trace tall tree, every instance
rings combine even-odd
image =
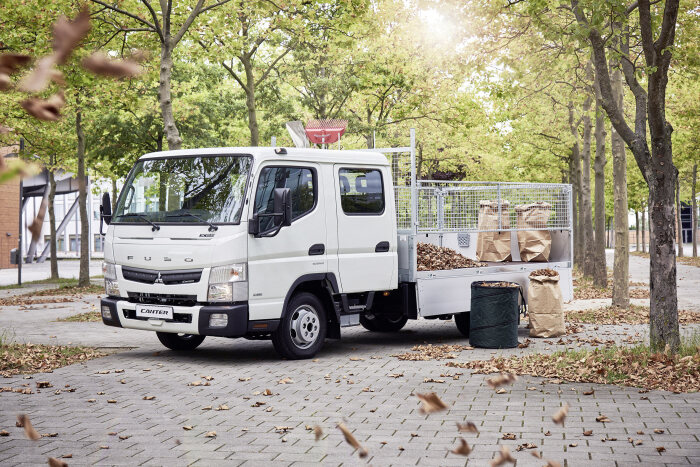
[[[604,112],[601,105],[600,92],[597,80],[594,80],[594,85],[596,98],[595,103],[595,128],[594,132],[596,148],[594,164],[595,189],[594,198],[595,205],[594,209],[595,213],[594,258],[594,268],[593,273],[594,285],[597,287],[607,287],[607,271],[605,251],[605,167],[607,163],[605,141],[606,136]]]
[[[649,187],[650,225],[650,346],[655,349],[663,349],[667,344],[674,353],[680,347],[676,283],[676,262],[674,252],[675,224],[674,219],[674,190],[677,172],[673,163],[671,134],[674,129],[666,119],[665,109],[668,72],[672,55],[679,5],[679,0],[666,0],[661,15],[653,15],[650,0],[641,0],[630,7],[622,5],[612,12],[623,25],[621,37],[621,66],[627,84],[635,99],[634,130],[630,127],[611,83],[607,58],[608,52],[602,31],[610,11],[609,7],[601,2],[593,4],[593,14],[587,14],[577,0],[572,0],[571,7],[581,31],[593,50],[595,70],[600,87],[602,104],[614,128],[631,151]],[[636,63],[627,46],[631,24],[630,14],[638,11],[638,26],[644,65],[648,74],[646,91],[639,80]],[[651,147],[647,140],[647,123],[650,131]]]
[[[105,16],[104,21],[109,24],[113,24],[117,32],[145,32],[157,37],[160,48],[160,70],[158,95],[165,135],[170,150],[181,149],[182,141],[173,110],[172,94],[173,52],[198,17],[204,13],[227,3],[232,0],[221,0],[205,5],[206,0],[198,0],[194,6],[186,5],[182,2],[176,2],[173,6],[173,0],[160,0],[158,12],[150,0],[141,0],[142,6],[132,1],[122,3],[122,7],[99,0],[90,0],[96,4],[102,6],[99,15]],[[129,21],[131,26],[121,24],[120,19]],[[174,23],[181,21],[179,27]]]

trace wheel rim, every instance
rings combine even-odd
[[[190,340],[195,336],[191,334],[187,334],[179,333],[175,335],[181,340],[187,341]]]
[[[305,349],[311,347],[318,339],[320,328],[320,322],[318,314],[314,308],[308,305],[303,305],[295,309],[292,315],[290,325],[290,336],[295,346],[301,349]]]

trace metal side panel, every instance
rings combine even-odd
[[[472,282],[493,280],[515,282],[521,285],[526,299],[528,290],[529,274],[532,270],[547,267],[558,270],[560,277],[560,284],[564,303],[573,300],[573,293],[571,269],[567,267],[556,266],[552,263],[530,263],[525,266],[518,265],[454,270],[448,271],[419,271],[417,279],[417,290],[419,314],[424,317],[465,312],[470,311],[471,293],[471,286]]]

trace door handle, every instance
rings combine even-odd
[[[382,241],[377,244],[375,248],[375,252],[379,253],[382,252],[388,252],[390,247],[390,243],[387,241]]]
[[[323,244],[315,244],[310,247],[308,251],[308,255],[312,256],[317,255],[323,255],[325,252],[325,245]]]

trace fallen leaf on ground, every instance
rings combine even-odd
[[[503,388],[501,388],[496,391],[496,394],[505,394],[507,391]]]
[[[572,447],[576,447],[579,445],[576,443],[571,443],[567,446]]]
[[[151,395],[149,396],[145,396],[144,395],[143,400],[151,401],[149,400],[154,400],[155,398],[156,397]]]
[[[48,461],[48,465],[51,467],[68,467],[67,463],[58,459],[49,456]]]
[[[583,395],[592,395],[596,392],[592,389],[591,389],[587,391],[585,391],[584,390]]]
[[[516,434],[512,433],[505,433],[502,435],[502,439],[505,440],[515,440],[516,438]]]
[[[659,453],[664,452],[666,451],[665,447],[661,446],[655,448]]]
[[[472,451],[467,442],[462,438],[460,438],[460,445],[456,448],[455,449],[450,451],[451,453],[459,455],[468,456]]]
[[[295,382],[291,379],[292,378],[287,377],[284,378],[278,381],[278,384],[291,384]]]
[[[565,403],[565,405],[558,410],[552,417],[553,422],[560,425],[564,426],[564,422],[568,413],[569,405]]]
[[[428,414],[438,412],[444,410],[448,408],[446,404],[438,397],[436,393],[432,392],[427,394],[416,393],[416,396],[421,400],[422,404],[421,408],[419,409],[420,413],[424,414]]]
[[[189,431],[193,429],[193,426],[187,425],[186,426],[182,426],[183,429],[187,431]]]
[[[583,433],[584,436],[592,436],[593,432],[592,430],[584,430]]]
[[[663,429],[662,429],[657,428],[653,430],[654,432],[654,433],[658,434],[662,434],[666,431]]]
[[[607,422],[611,422],[611,420],[606,416],[601,414],[600,416],[596,417],[596,421],[599,422],[605,423]]]
[[[273,394],[273,392],[269,389],[265,389],[263,393],[262,394],[262,395],[267,396],[272,396]]]
[[[216,411],[220,411],[229,410],[229,408],[226,404],[222,404],[217,407],[213,409]]]
[[[121,440],[126,440],[130,438],[132,436],[130,435],[120,435],[118,438]]]
[[[41,436],[33,427],[29,418],[27,414],[19,414],[17,418],[17,427],[24,427],[25,435],[31,440],[37,440],[41,438]]]
[[[58,436],[58,434],[57,432],[53,432],[51,433],[43,433],[42,432],[41,437],[46,437],[53,438]]]
[[[204,434],[204,437],[211,438],[213,438],[217,436],[217,435],[216,431],[209,431]]]
[[[536,449],[537,447],[538,446],[532,443],[525,443],[517,446],[516,451],[521,451],[531,449]]]
[[[338,423],[337,426],[342,432],[347,443],[357,450],[360,458],[364,458],[368,455],[368,451],[363,447],[346,426],[342,423]]]
[[[238,380],[242,382],[248,381],[252,379],[251,377],[239,377]]]
[[[515,464],[515,460],[512,456],[509,447],[505,446],[501,446],[501,450],[498,457],[494,458],[490,463],[491,467],[497,467],[506,463],[511,463]]]
[[[9,432],[5,430],[0,430],[0,436],[6,437],[9,436]]]
[[[458,432],[479,433],[479,431],[477,427],[473,422],[469,422],[461,423],[457,423]]]

